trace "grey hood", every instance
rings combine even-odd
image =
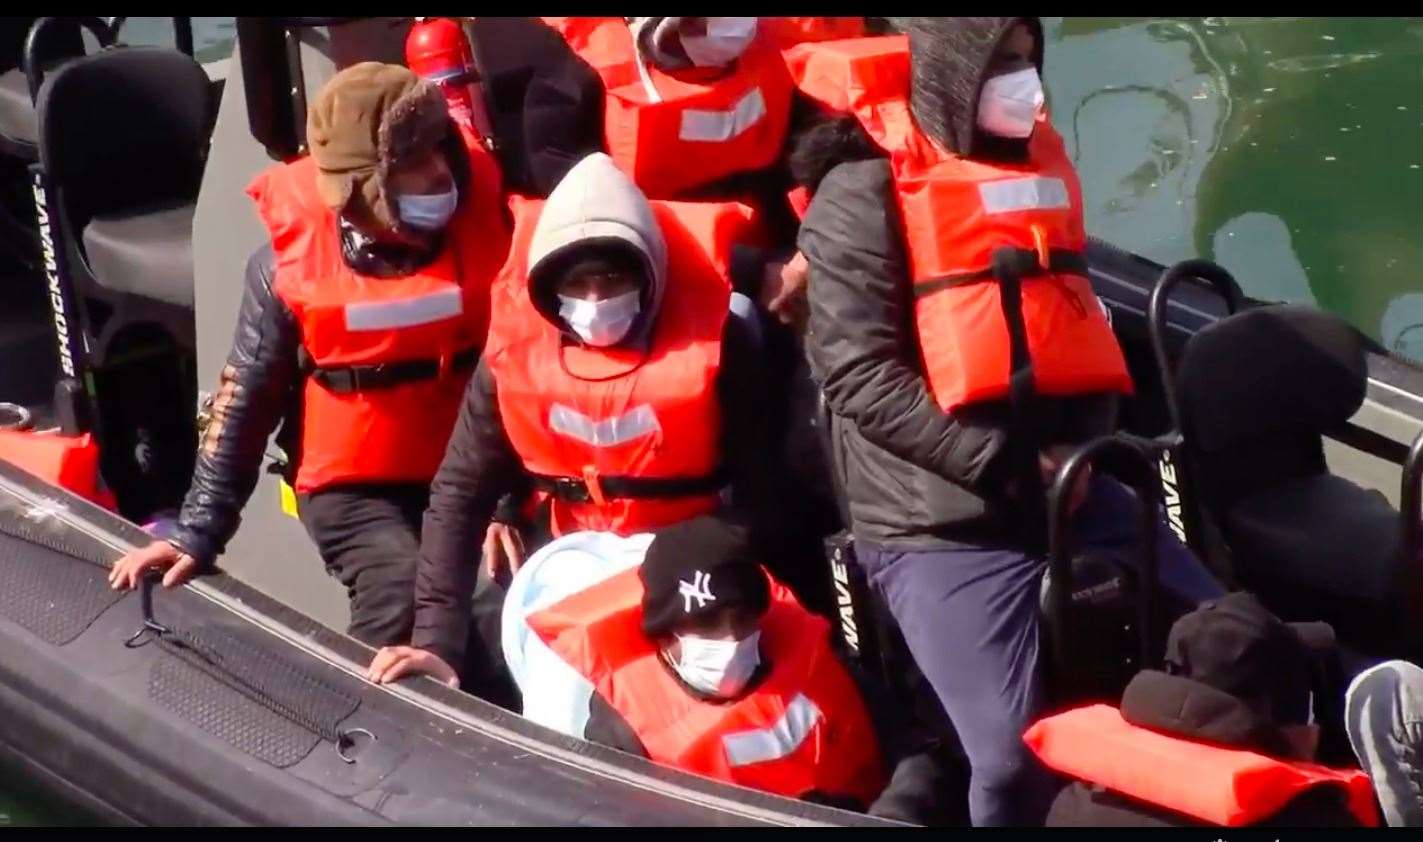
[[[552,285],[556,279],[550,269],[572,250],[591,245],[623,245],[642,257],[651,287],[643,289],[642,314],[629,339],[645,336],[660,309],[666,286],[667,250],[665,240],[650,203],[631,179],[619,169],[606,153],[592,153],[573,166],[550,194],[542,210],[531,239],[528,258],[530,298],[546,319],[564,329]]]
[[[904,22],[909,37],[911,72],[911,110],[919,128],[949,151],[959,155],[972,156],[976,153],[974,146],[981,138],[976,129],[977,108],[990,59],[1011,28],[1018,23],[1026,23],[1035,33],[1037,49],[1033,59],[1040,75],[1043,71],[1043,33],[1040,19],[1035,17],[911,17]]]

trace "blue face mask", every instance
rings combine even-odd
[[[454,186],[444,193],[400,195],[396,197],[397,210],[401,221],[412,228],[428,232],[440,230],[445,226],[455,211],[458,201],[458,191]]]

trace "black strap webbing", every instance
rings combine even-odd
[[[340,394],[386,388],[409,383],[436,379],[441,376],[442,369],[440,360],[424,359],[372,365],[324,368],[312,367],[309,374],[330,391]],[[458,372],[471,369],[478,360],[480,349],[470,348],[455,354],[449,359],[448,372]]]
[[[601,476],[596,479],[604,498],[656,499],[695,496],[716,493],[727,483],[721,471],[699,477],[661,477]],[[533,480],[535,488],[550,493],[562,501],[572,503],[594,503],[594,498],[586,482],[579,477],[534,475]]]
[[[992,280],[996,277],[996,269],[992,267],[979,271],[950,275],[917,283],[913,286],[913,296],[918,299],[952,287]],[[1088,263],[1084,253],[1063,249],[1050,249],[1049,254],[1049,265],[1046,273],[1079,275],[1086,277],[1088,273]],[[1012,249],[1016,254],[1029,256],[1030,264],[1020,268],[1020,277],[1043,273],[1037,262],[1036,254],[1029,251]],[[1017,257],[1015,261],[1021,262],[1024,258]]]

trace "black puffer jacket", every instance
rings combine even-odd
[[[302,343],[300,327],[289,307],[271,290],[276,256],[268,243],[252,255],[245,270],[245,287],[232,346],[212,400],[211,419],[202,436],[191,482],[172,541],[209,568],[239,527],[241,511],[255,488],[269,436],[281,425],[278,441],[289,457],[289,474],[299,461],[300,389],[303,377],[299,356]],[[438,254],[438,245],[426,251],[378,246],[344,225],[340,233],[343,256],[350,267],[369,277],[390,277],[414,271]]]
[[[1006,402],[981,403],[944,414],[928,391],[916,342],[903,232],[897,213],[889,162],[850,116],[811,125],[796,137],[790,164],[798,180],[815,190],[797,242],[810,264],[808,352],[831,414],[832,449],[838,484],[845,489],[856,540],[888,548],[925,549],[951,541],[1002,541],[1014,527],[1013,509],[1004,492],[1011,475],[1008,434],[1010,411]],[[1012,155],[1011,145],[982,138],[974,128],[978,95],[991,55],[1012,26],[1022,20],[1041,33],[1036,18],[911,18],[914,111],[921,127],[951,149],[967,148],[974,154]],[[1073,398],[1041,400],[1034,424],[1039,442],[1081,442],[1113,429],[1116,401],[1107,394]]]
[[[1128,686],[1121,705],[1122,717],[1131,723],[1187,740],[1245,749],[1279,757],[1285,751],[1277,732],[1244,703],[1230,695],[1198,681],[1154,671],[1142,671]],[[1046,825],[1058,827],[1185,827],[1205,825],[1193,818],[1079,781],[1069,784],[1053,802]],[[1347,792],[1340,786],[1320,785],[1303,792],[1257,827],[1343,827],[1360,826],[1347,805]]]

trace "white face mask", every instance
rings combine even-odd
[[[616,344],[626,336],[640,310],[640,290],[634,290],[605,300],[591,301],[559,295],[560,306],[559,315],[584,342],[595,347],[606,347]]]
[[[402,222],[415,229],[428,232],[442,229],[447,223],[454,213],[458,202],[458,190],[452,186],[450,190],[442,193],[400,195],[396,197],[397,211]]]
[[[1044,104],[1044,97],[1041,81],[1035,68],[1031,67],[991,78],[984,83],[977,114],[977,124],[980,129],[1002,138],[1021,139],[1031,136],[1038,116]]]
[[[680,657],[672,666],[681,678],[690,686],[702,692],[719,697],[733,697],[742,691],[759,665],[759,629],[741,640],[711,640],[688,635],[679,635]]]
[[[742,54],[755,37],[757,30],[757,17],[707,17],[705,21],[706,35],[682,35],[680,39],[682,47],[693,64],[700,67],[720,67],[732,63]]]

